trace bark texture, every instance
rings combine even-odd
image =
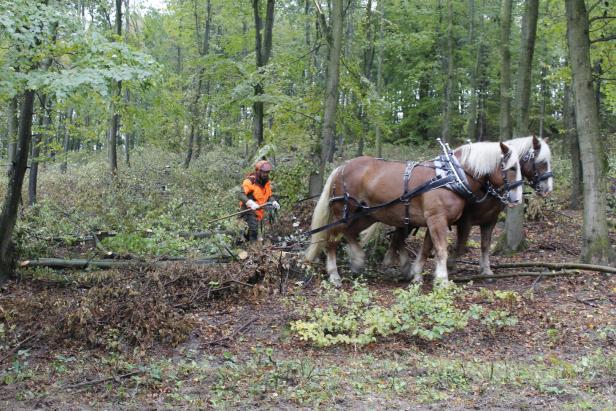
[[[610,246],[606,221],[606,215],[607,205],[606,201],[607,185],[606,175],[607,167],[607,157],[600,138],[598,111],[592,81],[592,67],[590,61],[589,21],[584,0],[566,0],[567,28],[567,36],[573,80],[573,89],[575,100],[575,115],[583,172],[583,196],[584,200],[583,227],[584,234],[582,247],[581,260],[586,263],[609,264],[614,261],[614,253]]]

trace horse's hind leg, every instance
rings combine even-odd
[[[480,261],[481,275],[485,275],[489,276],[494,275],[490,267],[490,250],[492,234],[496,223],[488,223],[490,224],[481,225],[481,254]]]
[[[424,241],[420,250],[417,254],[416,258],[412,265],[410,270],[404,270],[409,273],[407,279],[411,279],[415,282],[420,283],[422,282],[422,274],[423,266],[429,255],[432,249],[433,245],[432,239],[429,231],[426,231],[424,238]],[[407,260],[406,265],[410,264],[410,260]]]
[[[383,266],[393,266],[397,264],[402,268],[407,266],[409,258],[404,248],[405,243],[407,235],[407,231],[406,228],[398,228],[392,233],[390,244],[388,249],[383,259]]]
[[[348,244],[349,248],[349,254],[351,267],[351,271],[356,274],[360,272],[363,269],[365,261],[365,253],[360,244],[357,233],[345,233],[344,236]]]
[[[469,220],[462,217],[456,224],[456,243],[448,257],[447,263],[448,269],[454,269],[456,264],[456,258],[464,254],[468,251],[467,243],[472,227]]]

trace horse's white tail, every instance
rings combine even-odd
[[[369,243],[377,238],[382,235],[385,229],[385,225],[378,222],[373,224],[368,228],[360,233],[360,244],[364,249]]]
[[[327,180],[314,210],[311,225],[312,230],[330,223],[331,210],[329,202],[331,194],[333,182],[339,168],[336,168],[330,175]],[[311,237],[309,248],[306,251],[305,256],[308,261],[315,261],[325,246],[328,235],[328,230],[324,230],[314,234]]]

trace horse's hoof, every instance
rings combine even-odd
[[[448,280],[447,278],[435,278],[434,281],[433,287],[444,288],[450,286],[453,282]]]
[[[330,277],[329,279],[329,282],[336,287],[340,287],[342,285],[342,281],[340,277],[338,276],[334,277]]]

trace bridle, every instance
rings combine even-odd
[[[538,150],[528,150],[526,154],[522,157],[521,162],[526,162],[532,160],[532,169],[533,177],[529,181],[530,185],[537,193],[541,193],[541,182],[553,177],[553,173],[550,171],[540,174],[537,169],[535,160]]]
[[[504,184],[498,188],[493,185],[490,181],[491,180],[487,179],[485,185],[486,193],[496,198],[502,204],[506,206],[512,202],[510,191],[524,184],[524,180],[522,179],[509,182],[507,177],[507,173],[503,166],[508,162],[511,153],[509,153],[502,159],[501,174]]]

